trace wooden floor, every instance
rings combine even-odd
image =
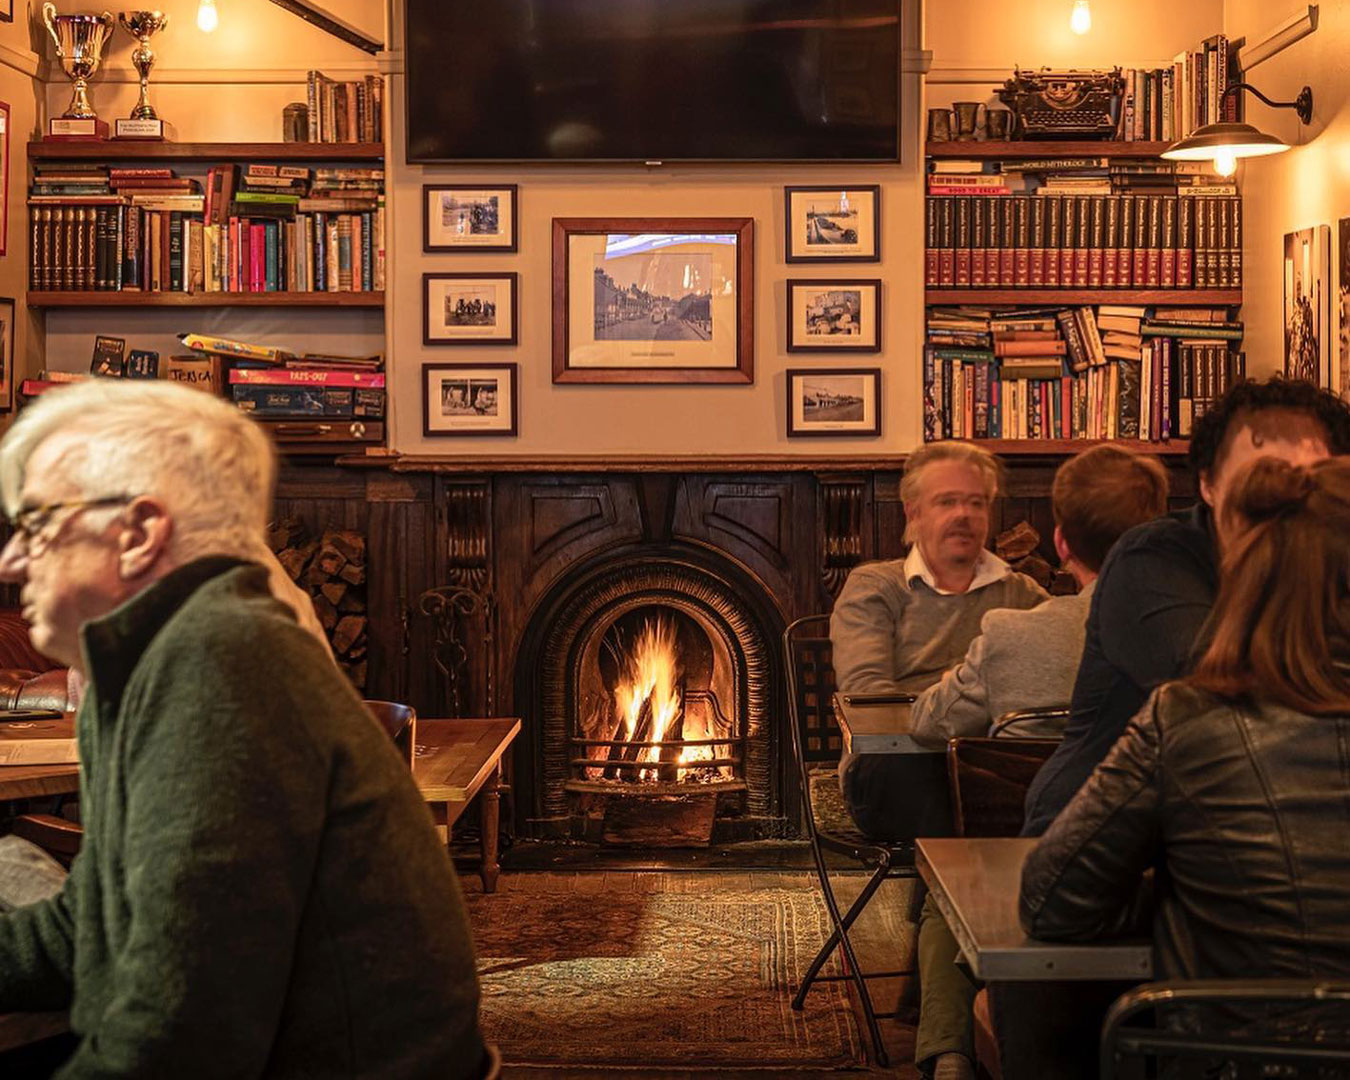
[[[557,872],[502,873],[497,892],[509,892],[515,884],[528,876],[532,892],[551,888],[580,894],[620,891],[647,892],[659,891],[704,890],[721,886],[739,888],[818,888],[814,874],[805,872],[749,871],[579,871]],[[866,970],[895,970],[904,966],[908,942],[915,929],[906,922],[909,883],[889,880],[873,899],[850,934]],[[711,1075],[720,1080],[765,1080],[765,1071],[718,1071],[714,1073],[667,1070],[580,1069],[535,1067],[507,1067],[502,1075],[527,1080],[594,1080],[600,1076],[617,1080],[672,1080]],[[913,1027],[894,1020],[880,1021],[892,1067],[850,1072],[855,1076],[892,1077],[915,1080],[921,1076],[912,1063]],[[868,983],[878,1011],[893,1012],[900,990],[899,981],[873,980]],[[845,906],[865,885],[866,875],[843,872],[833,877],[841,904]],[[855,1000],[859,1031],[871,1057],[871,1047],[864,1020]],[[791,1077],[840,1076],[840,1071],[794,1071]],[[481,885],[476,877],[461,878],[465,891],[479,892]]]

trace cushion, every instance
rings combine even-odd
[[[875,841],[869,841],[858,829],[849,813],[841,789],[836,765],[813,766],[808,773],[811,806],[817,830],[829,834],[843,842],[862,845],[874,845]]]

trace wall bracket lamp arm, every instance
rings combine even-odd
[[[1274,108],[1294,108],[1301,122],[1306,125],[1311,122],[1313,107],[1313,96],[1310,86],[1304,86],[1294,101],[1282,102],[1272,100],[1250,84],[1245,82],[1237,82],[1225,88],[1224,98],[1244,90],[1248,91],[1268,106]]]

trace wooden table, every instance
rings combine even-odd
[[[910,735],[912,695],[856,695],[839,692],[833,698],[835,716],[841,730],[845,750],[851,754],[945,753],[945,749],[921,745]]]
[[[17,800],[76,794],[79,788],[79,766],[75,762],[56,765],[0,765],[0,801]],[[69,713],[64,721],[70,725],[70,734],[74,737],[74,713]]]
[[[481,863],[480,873],[486,893],[494,892],[499,874],[498,846],[502,757],[522,728],[519,718],[491,719],[438,719],[424,720],[419,718],[416,725],[413,775],[424,798],[431,805],[439,823],[444,824],[448,844],[451,829],[475,795],[480,795]]]
[[[1152,976],[1152,946],[1141,939],[1084,944],[1048,943],[1027,937],[1021,928],[1017,910],[1023,862],[1037,842],[1036,838],[946,838],[917,840],[917,867],[954,935],[969,966],[978,978],[996,981],[1091,980],[1146,980]]]

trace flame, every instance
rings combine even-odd
[[[658,618],[646,621],[625,664],[625,677],[615,689],[615,699],[619,714],[624,720],[627,739],[633,741],[644,702],[651,698],[652,720],[645,741],[661,742],[674,721],[679,716],[681,703],[677,682],[679,674],[676,647],[676,629],[671,621]],[[639,760],[659,761],[659,747],[649,747],[640,752]]]

